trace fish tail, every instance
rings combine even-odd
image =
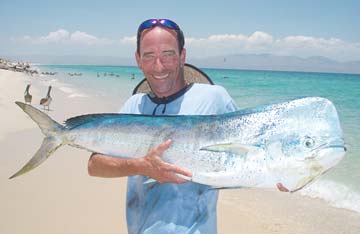
[[[47,115],[39,110],[35,108],[30,105],[20,102],[16,102],[16,104],[36,122],[45,136],[41,146],[32,158],[28,161],[26,165],[24,166],[17,172],[8,179],[14,178],[23,174],[37,167],[43,162],[53,153],[60,147],[65,144],[62,139],[58,136],[60,132],[64,131],[65,127],[53,120]]]
[[[24,174],[40,165],[43,162],[57,149],[61,146],[62,146],[62,142],[57,139],[53,137],[45,137],[40,148],[39,149],[31,159],[27,162],[25,166],[24,166],[17,172],[8,179],[10,179],[14,178],[23,174]]]

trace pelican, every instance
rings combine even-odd
[[[44,111],[46,106],[48,111],[50,110],[49,107],[52,100],[51,95],[50,97],[50,92],[52,87],[50,85],[48,89],[47,95],[46,97],[41,99],[40,102],[40,106],[41,104],[44,108]]]
[[[31,103],[32,99],[32,95],[29,93],[29,89],[31,85],[29,84],[28,84],[24,93],[25,104],[26,103],[32,104]]]

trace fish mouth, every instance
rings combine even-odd
[[[346,146],[344,144],[328,143],[330,144],[325,144],[321,145],[318,147],[312,150],[315,150],[329,148],[340,148],[344,150],[346,153],[347,149]]]
[[[305,158],[305,160],[309,160],[314,159],[321,157],[321,152],[330,150],[335,152],[339,154],[345,154],[347,150],[347,148],[344,144],[334,143],[327,143],[325,144],[319,145],[319,146],[311,150],[311,155]]]
[[[309,166],[310,175],[302,179],[298,182],[296,187],[290,191],[291,193],[296,192],[311,184],[312,181],[319,176],[324,174],[337,165],[344,157],[347,150],[346,146],[342,144],[324,144],[312,150],[313,152],[311,156],[307,157],[304,161],[308,161],[307,162]]]

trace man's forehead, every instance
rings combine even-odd
[[[176,32],[160,27],[156,27],[150,29],[142,34],[142,35],[140,43],[141,44],[140,49],[142,54],[145,53],[153,51],[154,52],[160,52],[174,50],[178,50],[178,42],[176,36]]]
[[[177,35],[175,31],[171,29],[166,28],[158,26],[155,27],[151,28],[150,28],[143,31],[141,37],[141,41],[142,41],[147,38],[152,37],[167,38],[165,37],[177,39]]]

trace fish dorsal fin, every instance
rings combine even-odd
[[[92,121],[96,119],[103,118],[110,118],[116,116],[120,115],[119,114],[113,113],[101,113],[99,114],[90,114],[77,116],[70,118],[65,121],[64,120],[64,125],[68,128],[72,128]]]
[[[206,146],[201,148],[200,150],[215,152],[223,152],[236,154],[241,155],[246,155],[251,151],[257,151],[261,148],[260,147],[252,145],[249,145],[237,143],[221,143],[223,144],[218,144]]]

